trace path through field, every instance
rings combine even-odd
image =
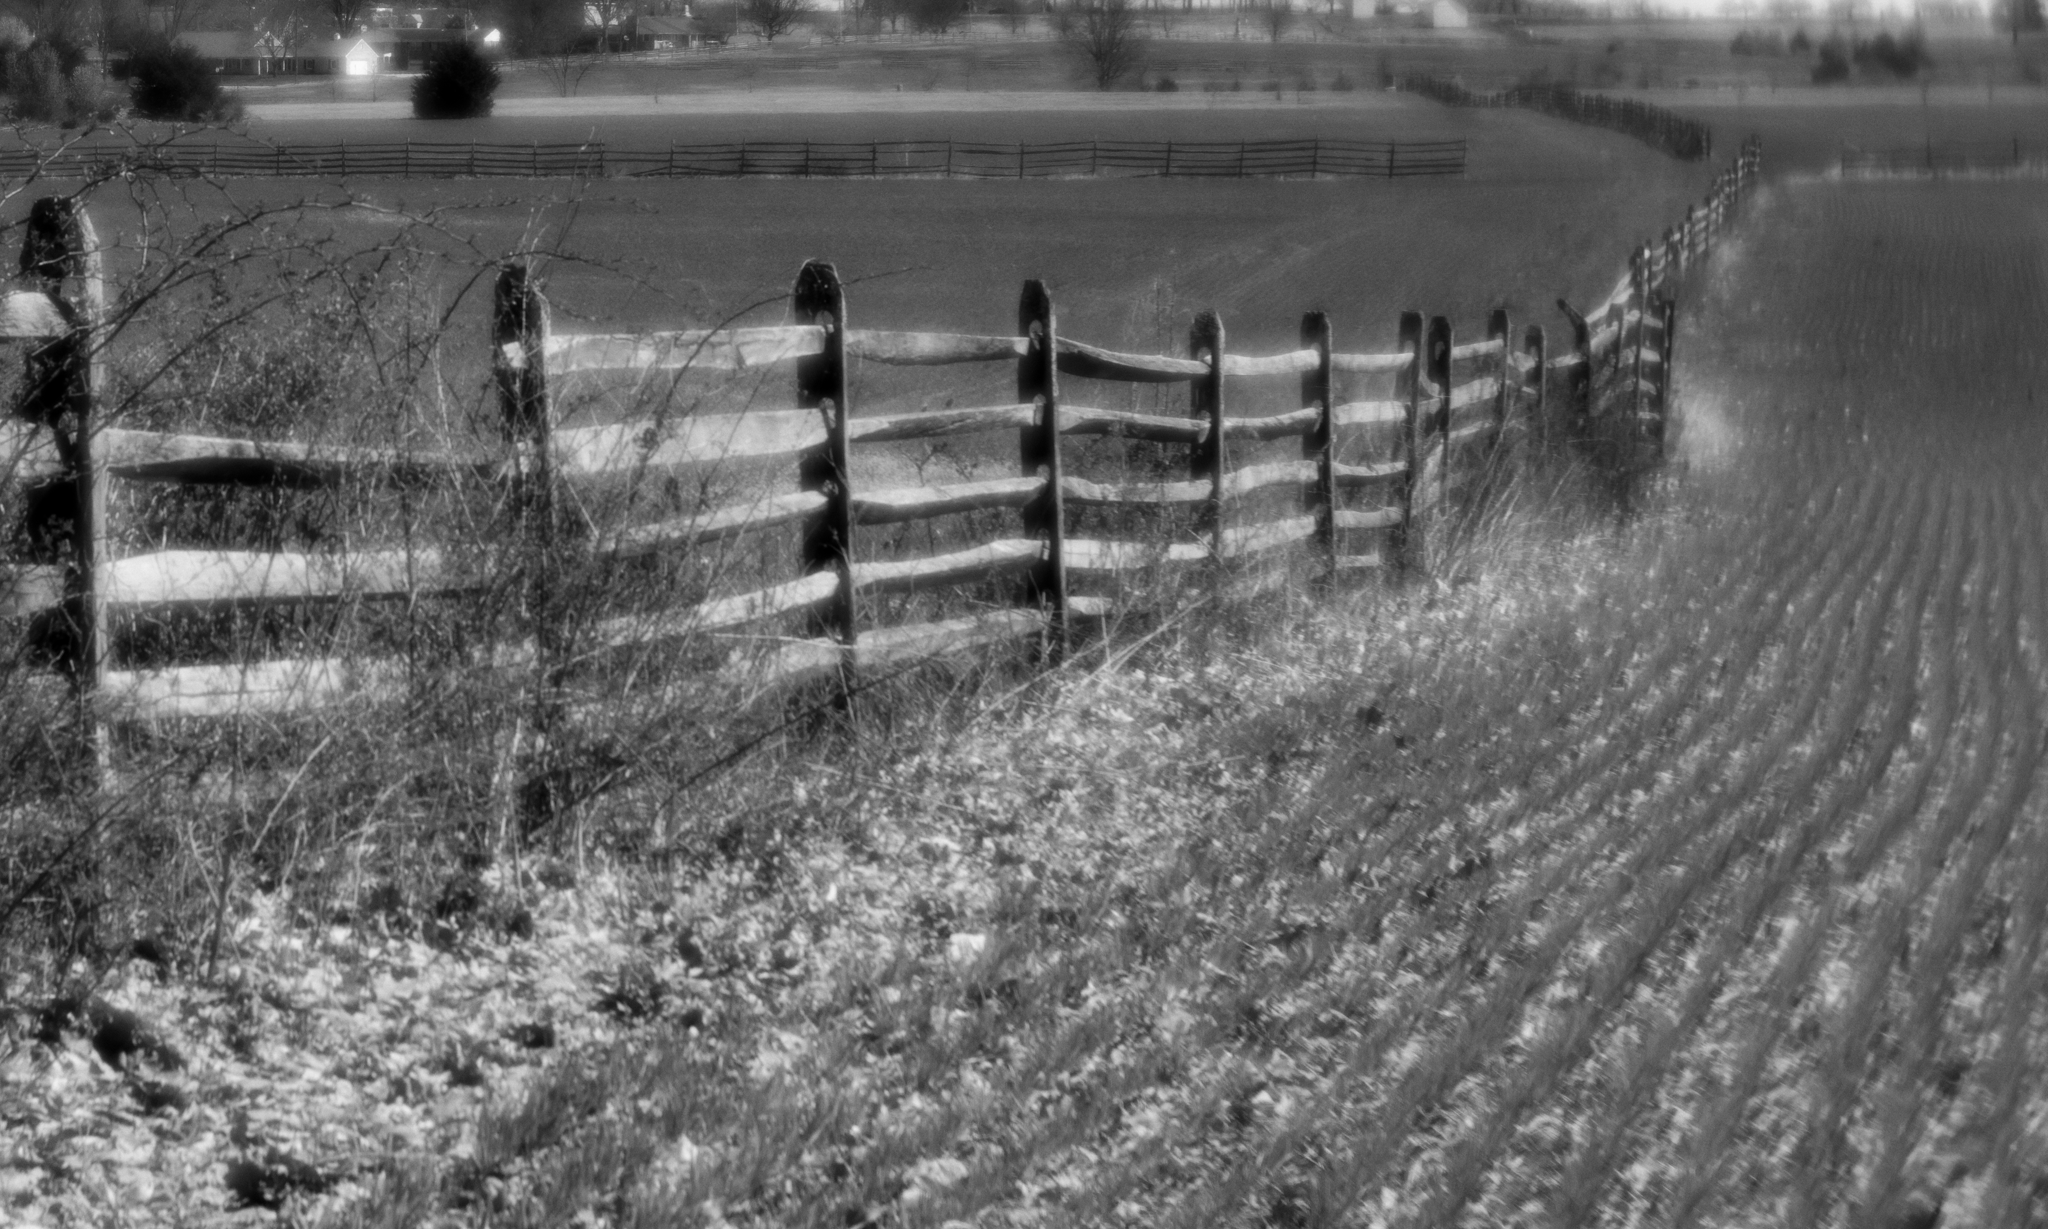
[[[1396,1224],[1905,1225],[1945,1202],[1947,1225],[2039,1224],[2048,1177],[2042,1074],[2043,908],[2048,902],[2048,782],[2044,782],[2048,557],[2048,195],[2026,185],[1792,185],[1771,189],[1716,267],[1679,340],[1691,477],[1657,571],[1614,597],[1625,612],[1587,631],[1630,640],[1560,705],[1567,725],[1509,742],[1508,762],[1487,764],[1489,861],[1400,923],[1410,936],[1452,929],[1463,949],[1381,1003],[1349,1120],[1360,1124],[1312,1185],[1324,1208],[1385,1200]]]

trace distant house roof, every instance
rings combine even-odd
[[[705,30],[704,23],[693,17],[687,17],[642,15],[634,19],[634,33],[639,36],[659,38],[676,38],[701,37]]]
[[[174,41],[177,45],[188,48],[205,59],[232,59],[247,58],[263,54],[257,47],[256,40],[250,35],[237,32],[209,32],[187,32],[178,34]]]
[[[379,53],[373,45],[360,35],[347,38],[319,40],[301,45],[294,53],[301,58],[324,60],[349,60],[374,62],[379,59]]]

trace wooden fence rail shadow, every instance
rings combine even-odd
[[[76,698],[80,737],[104,756],[107,724],[299,711],[346,698],[405,698],[407,663],[335,653],[189,665],[110,666],[108,618],[322,602],[401,602],[510,584],[520,610],[511,636],[481,647],[473,667],[523,679],[525,746],[542,749],[565,710],[564,682],[605,653],[751,627],[796,626],[762,651],[733,653],[725,670],[754,690],[790,680],[886,670],[934,657],[1031,641],[1053,660],[1114,611],[1132,575],[1187,574],[1195,586],[1288,575],[1260,564],[1289,558],[1319,585],[1382,572],[1427,573],[1441,532],[1515,437],[1562,419],[1608,441],[1628,469],[1661,459],[1669,416],[1677,284],[1709,252],[1761,169],[1753,141],[1682,224],[1635,252],[1615,291],[1586,313],[1565,306],[1572,343],[1554,354],[1543,330],[1494,311],[1479,336],[1462,341],[1447,318],[1400,313],[1389,349],[1342,349],[1337,319],[1319,310],[1302,316],[1297,349],[1238,354],[1215,312],[1196,317],[1185,356],[1120,352],[1063,335],[1050,287],[1026,281],[1010,336],[857,328],[837,269],[808,261],[793,285],[789,325],[614,334],[557,332],[544,290],[523,264],[505,265],[496,286],[489,347],[507,443],[499,450],[433,452],[138,431],[95,420],[105,345],[97,240],[85,211],[58,197],[35,203],[22,260],[33,286],[0,297],[0,338],[27,344],[26,376],[7,448],[16,486],[61,496],[24,501],[27,538],[65,543],[63,559],[0,565],[0,618],[27,622]],[[503,540],[335,551],[155,550],[111,559],[104,512],[110,482],[319,486],[366,479],[382,483],[479,482],[502,492],[512,527]],[[795,576],[569,626],[557,617],[567,560],[623,565],[793,532]],[[557,421],[558,389],[584,374],[788,370],[789,406],[566,426]],[[755,489],[723,506],[565,537],[560,509],[588,486],[769,457],[796,461],[795,489]],[[903,413],[856,414],[855,361],[886,366],[1001,365],[1015,375],[1009,402]],[[885,444],[989,433],[1015,434],[1015,474],[873,490],[856,484],[856,453]],[[988,511],[1014,517],[1014,529],[958,541],[958,548],[889,559],[863,549],[868,528]],[[1187,477],[1080,474],[1071,441],[1108,436],[1184,450]],[[1188,387],[1186,415],[1095,407],[1090,391],[1125,383]],[[1133,509],[1181,514],[1180,528],[1151,537],[1076,530],[1086,516]],[[887,594],[930,594],[941,617],[891,623],[871,618],[864,603]],[[1299,440],[1285,459],[1260,446]]]

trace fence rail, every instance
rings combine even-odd
[[[2007,141],[1945,142],[1938,144],[1930,140],[1917,145],[1903,145],[1874,150],[1844,145],[1837,164],[1841,175],[1934,175],[2006,171],[2048,165],[2048,146],[2038,140],[2025,141],[2017,134]]]
[[[1712,156],[1712,135],[1710,126],[1647,103],[1583,91],[1558,83],[1524,83],[1493,93],[1478,93],[1453,80],[1427,75],[1402,77],[1398,87],[1450,105],[1480,107],[1515,107],[1537,111],[1582,124],[1603,127],[1629,135],[1684,161],[1701,161]]]
[[[950,178],[989,179],[1093,177],[1272,178],[1392,178],[1464,174],[1467,154],[1465,141],[1376,141],[1312,138],[1237,142],[1082,141],[1049,143],[999,143],[940,140],[872,142],[753,141],[670,145],[666,148],[615,148],[602,142],[525,144],[440,142],[293,144],[180,143],[146,147],[80,144],[53,151],[0,149],[0,175],[107,175],[128,172],[209,177],[304,176],[593,178],[614,177]]]
[[[1402,312],[1391,349],[1342,350],[1330,315],[1306,313],[1295,349],[1239,355],[1214,312],[1196,317],[1186,355],[1122,353],[1061,336],[1047,287],[1025,282],[1014,335],[853,329],[837,269],[809,261],[791,291],[794,325],[624,334],[556,333],[543,289],[520,263],[506,265],[497,284],[489,348],[508,444],[434,453],[125,430],[94,420],[104,351],[95,238],[84,211],[53,197],[34,206],[23,260],[42,287],[0,298],[0,338],[28,346],[28,375],[7,455],[63,485],[69,556],[60,563],[0,567],[0,618],[32,619],[73,686],[83,738],[104,749],[108,723],[301,710],[341,700],[404,697],[410,674],[399,660],[339,657],[326,642],[309,655],[224,664],[109,666],[108,617],[360,600],[402,601],[482,590],[522,593],[515,627],[479,647],[471,667],[526,679],[522,781],[548,780],[549,731],[564,720],[570,678],[607,652],[804,618],[763,652],[736,651],[721,677],[757,684],[862,671],[1035,639],[1052,657],[1114,610],[1133,580],[1175,570],[1219,584],[1292,556],[1328,584],[1363,574],[1427,572],[1449,519],[1501,469],[1507,443],[1546,423],[1551,383],[1562,380],[1566,416],[1661,457],[1670,397],[1677,280],[1708,253],[1760,168],[1751,144],[1682,227],[1633,253],[1628,275],[1589,313],[1570,310],[1571,347],[1553,355],[1540,325],[1516,334],[1505,311],[1492,312],[1480,337],[1461,341],[1448,318]],[[113,559],[104,511],[110,483],[441,482],[493,483],[514,518],[507,537],[464,552],[451,542],[319,551],[153,550]],[[708,543],[794,533],[796,577],[629,612],[565,627],[553,598],[571,568],[685,557]],[[578,373],[644,373],[693,366],[789,370],[789,408],[693,414],[572,427],[556,423],[555,400]],[[726,505],[569,536],[558,513],[593,485],[777,456],[796,461],[796,490],[752,489]],[[852,359],[888,365],[987,364],[1015,374],[1015,401],[910,413],[855,414]],[[960,482],[866,489],[855,482],[854,452],[881,443],[996,432],[1016,435],[1018,471]],[[1184,476],[1081,475],[1067,440],[1114,435],[1185,449]],[[867,528],[986,512],[1015,517],[1011,527],[905,557],[878,557],[866,548]],[[1068,395],[1067,381],[1186,385],[1186,415],[1094,408]],[[966,585],[980,594],[965,613],[878,626],[870,599],[883,594],[955,594]],[[1160,521],[1087,521],[1104,509],[1182,510],[1182,529],[1131,529]],[[1275,441],[1300,441],[1291,459],[1239,451]],[[54,540],[25,521],[30,540]]]

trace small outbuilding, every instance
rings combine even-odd
[[[384,58],[369,41],[359,36],[318,41],[301,46],[297,51],[298,72],[326,75],[355,76],[373,76],[381,70]]]
[[[1423,11],[1424,22],[1430,29],[1465,29],[1471,26],[1469,11],[1459,0],[1432,0]]]

